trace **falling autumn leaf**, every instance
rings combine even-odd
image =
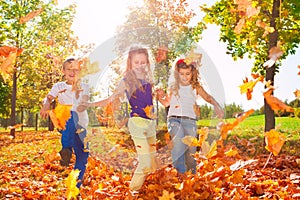
[[[37,16],[45,10],[42,8],[40,8],[40,9],[33,11],[29,13],[25,16],[20,18],[19,23],[22,24],[23,24],[27,22]]]
[[[157,52],[156,61],[158,63],[160,63],[166,60],[167,58],[168,48],[164,46],[160,46],[162,47],[159,47]]]
[[[76,187],[77,181],[78,175],[79,177],[80,170],[76,169],[74,170],[72,170],[69,174],[66,180],[65,179],[66,189],[67,187],[66,194],[68,200],[69,200],[73,198],[76,199],[76,198],[79,193],[79,188]]]
[[[226,139],[229,132],[230,132],[243,121],[252,114],[254,113],[254,109],[251,109],[247,111],[238,116],[233,123],[226,123],[222,124],[221,128],[220,129],[222,139],[224,140]]]
[[[89,58],[83,58],[78,61],[81,68],[81,70],[79,76],[81,78],[86,76],[89,75],[95,74],[99,72],[100,70],[99,63],[97,61],[93,62],[91,62]]]
[[[13,126],[8,126],[8,129],[16,129],[21,127],[25,125],[23,124],[17,124]]]
[[[299,98],[300,96],[300,90],[297,89],[294,93],[296,98]]]
[[[184,60],[186,64],[194,64],[196,66],[200,67],[201,65],[202,54],[200,53],[193,52],[195,51],[193,49],[186,57]]]
[[[21,48],[12,47],[8,46],[1,46],[0,49],[0,57],[3,56],[3,57],[7,57],[9,56],[11,52],[17,52],[17,56],[19,56],[23,51],[23,49]]]
[[[287,105],[277,98],[272,95],[274,88],[272,87],[267,90],[267,91],[263,93],[263,95],[267,103],[271,108],[277,115],[279,114],[278,111],[294,112],[294,109],[291,107]]]
[[[279,45],[276,46],[271,48],[269,52],[269,57],[268,55],[269,60],[264,63],[263,66],[266,67],[272,67],[279,58],[283,55],[283,51],[281,50]]]
[[[259,76],[253,80],[250,80],[250,82],[246,76],[246,79],[242,81],[244,82],[243,84],[239,86],[240,88],[240,90],[241,94],[246,93],[247,95],[247,99],[250,100],[252,99],[252,93],[255,86],[259,81],[263,82],[264,78],[265,77],[261,75]],[[252,76],[254,76],[253,74]]]
[[[265,136],[266,146],[265,148],[275,156],[277,156],[279,153],[285,141],[285,139],[284,134],[278,132],[273,129],[268,132],[265,132]]]
[[[17,52],[10,52],[8,57],[3,61],[0,67],[1,70],[0,73],[2,76],[5,82],[9,79],[10,75],[12,74],[14,69],[14,65],[16,61],[17,56]]]

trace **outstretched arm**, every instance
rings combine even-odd
[[[125,82],[122,80],[114,93],[110,96],[106,98],[99,101],[93,102],[81,102],[81,106],[82,105],[89,107],[104,107],[111,102],[112,102],[116,99],[123,95],[125,92],[125,88],[126,90]]]
[[[211,95],[206,92],[202,86],[199,86],[197,89],[197,93],[207,102],[213,105],[214,107],[214,109],[216,113],[219,118],[223,118],[224,116],[224,112],[222,108],[219,104]]]

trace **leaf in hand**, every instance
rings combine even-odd
[[[273,153],[274,156],[277,156],[279,153],[285,141],[285,139],[284,134],[278,132],[273,129],[268,132],[265,132],[265,137],[266,147],[265,147],[269,152]]]
[[[71,115],[71,111],[72,105],[66,105],[58,104],[55,108],[54,110],[50,110],[49,113],[50,118],[55,127],[56,128],[61,130],[65,130],[66,126],[66,122],[70,119]]]
[[[72,170],[65,181],[66,187],[67,188],[66,193],[67,199],[69,200],[73,198],[76,199],[76,198],[79,193],[79,188],[76,187],[77,181],[78,175],[79,177],[80,170],[76,169],[74,170]]]

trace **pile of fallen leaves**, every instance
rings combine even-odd
[[[168,164],[164,165],[149,175],[139,193],[132,193],[129,189],[129,184],[131,177],[131,173],[124,173],[101,159],[101,155],[96,156],[91,154],[84,180],[80,193],[83,199],[156,199],[164,200],[185,199],[283,199],[300,198],[300,166],[298,157],[281,154],[271,157],[267,154],[263,154],[250,158],[247,154],[231,144],[224,146],[217,144],[216,153],[212,154],[208,158],[198,153],[195,156],[198,162],[196,175],[188,174],[180,175]],[[11,139],[7,133],[0,133],[1,156],[0,165],[0,199],[66,199],[66,179],[71,172],[75,161],[74,156],[69,167],[63,169],[59,164],[60,134],[56,132],[17,132],[15,139]],[[130,157],[127,165],[134,165],[135,160]],[[116,148],[129,148],[120,143]]]

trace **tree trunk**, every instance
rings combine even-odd
[[[12,127],[15,126],[16,118],[16,103],[17,87],[17,75],[15,71],[13,74],[13,88],[11,102],[11,121],[10,123]],[[14,138],[15,138],[15,128],[12,128],[10,131],[10,135]]]
[[[21,111],[21,124],[25,124],[24,123],[24,109],[22,106]],[[23,129],[23,125],[21,127],[21,131],[23,131],[24,127]]]
[[[38,131],[38,113],[36,113],[35,116],[35,130]]]
[[[273,6],[271,19],[270,24],[271,27],[274,27],[275,31],[269,35],[269,46],[268,50],[269,50],[274,47],[277,46],[278,38],[278,32],[276,28],[276,19],[279,19],[280,1],[282,0],[273,0]],[[274,112],[271,108],[267,103],[265,99],[264,98],[265,122],[265,131],[270,131],[270,130],[275,128],[275,116]],[[276,68],[275,64],[271,67],[266,69],[266,81],[271,81],[271,85],[274,85],[275,68]]]

